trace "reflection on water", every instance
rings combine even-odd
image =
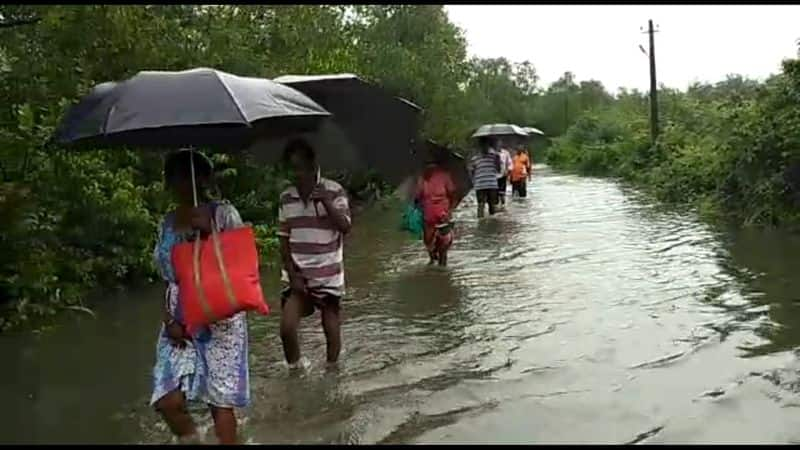
[[[349,293],[345,302],[344,351],[339,372],[324,371],[324,340],[317,315],[303,322],[302,349],[312,366],[302,376],[288,374],[283,363],[278,332],[276,274],[265,274],[265,287],[276,314],[250,318],[252,406],[243,412],[242,434],[249,443],[408,443],[412,442],[525,443],[582,442],[615,443],[662,442],[728,442],[783,443],[800,441],[793,412],[800,403],[800,379],[794,349],[800,341],[799,279],[792,276],[793,260],[800,255],[800,238],[777,232],[715,230],[700,223],[689,212],[650,205],[647,199],[610,181],[561,175],[540,167],[526,198],[510,201],[507,212],[477,222],[474,198],[468,197],[456,215],[456,240],[447,269],[429,267],[421,244],[397,230],[398,212],[376,207],[359,217],[345,250]],[[7,402],[0,421],[0,442],[169,442],[170,434],[147,405],[161,288],[157,287],[103,302],[97,318],[70,319],[50,334],[1,338],[0,347],[9,368],[0,372],[0,393]],[[208,427],[208,415],[200,410],[197,417]]]

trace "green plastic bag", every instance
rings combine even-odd
[[[419,239],[422,239],[424,226],[424,222],[422,210],[414,203],[409,203],[404,211],[402,219],[402,229],[406,230]]]

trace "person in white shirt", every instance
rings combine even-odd
[[[513,160],[510,153],[507,149],[507,142],[501,142],[501,147],[499,152],[500,160],[500,169],[497,174],[498,192],[498,200],[500,205],[505,207],[505,199],[507,188],[507,182],[509,174],[513,168]]]

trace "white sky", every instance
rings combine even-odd
[[[648,18],[661,30],[655,34],[656,61],[658,82],[674,88],[684,89],[693,81],[720,81],[731,72],[761,79],[779,71],[781,59],[797,56],[797,40],[800,36],[800,5],[446,5],[451,20],[465,31],[471,55],[482,57],[503,57],[516,62],[530,60],[536,68],[543,84],[555,81],[566,71],[572,71],[578,80],[597,79],[612,93],[620,87],[649,89],[649,70],[647,58],[637,46],[648,48],[647,35],[640,32],[640,27],[646,28]]]

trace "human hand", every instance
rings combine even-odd
[[[306,293],[306,289],[305,284],[301,276],[297,273],[290,273],[289,276],[290,287],[292,291],[303,295]]]
[[[309,198],[314,201],[319,201],[325,204],[330,204],[333,199],[333,192],[326,190],[324,184],[320,183],[315,186]]]
[[[189,337],[184,328],[180,323],[174,321],[167,325],[166,324],[166,329],[167,335],[171,342],[173,346],[180,348],[184,348]]]

